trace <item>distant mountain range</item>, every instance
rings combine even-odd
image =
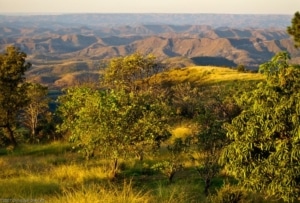
[[[124,13],[120,14],[116,13],[107,13],[105,14],[71,14],[49,15],[24,15],[20,16],[16,15],[0,15],[0,26],[7,23],[11,24],[15,27],[23,27],[34,26],[45,27],[76,26],[74,27],[83,26],[109,26],[132,25],[146,24],[185,25],[209,25],[215,28],[220,27],[247,28],[249,27],[256,28],[268,28],[272,27],[279,28],[284,28],[290,24],[293,14],[289,15],[255,15],[233,14],[171,14],[156,13],[150,14],[134,14]]]
[[[44,83],[54,83],[59,86],[66,83],[65,77],[79,80],[82,74],[89,77],[95,77],[100,65],[100,61],[118,56],[124,56],[136,52],[147,54],[152,53],[161,60],[168,60],[174,57],[170,65],[177,67],[194,64],[227,66],[231,67],[241,63],[251,69],[257,69],[258,65],[270,59],[276,52],[287,51],[292,54],[292,63],[300,63],[300,51],[295,49],[292,40],[286,32],[286,28],[290,23],[292,16],[280,15],[230,15],[200,14],[70,14],[68,15],[28,16],[0,16],[0,49],[1,53],[8,45],[14,45],[19,47],[28,54],[28,59],[34,64],[29,76]]]

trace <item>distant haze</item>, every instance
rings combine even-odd
[[[223,27],[246,28],[252,27],[259,28],[281,28],[285,29],[291,23],[292,15],[276,15],[272,14],[268,15],[258,15],[250,14],[252,15],[234,14],[178,14],[141,14],[133,13],[129,14],[119,13],[107,13],[103,14],[77,14],[43,15],[35,16],[37,15],[15,16],[0,16],[0,29],[5,26],[12,27],[21,27],[28,28],[34,26],[42,27],[50,29],[56,26],[69,27],[73,27],[90,26],[94,27],[105,26],[105,27],[130,25],[135,26],[142,24],[163,25],[207,25],[213,27]]]
[[[141,1],[133,0],[65,0],[25,0],[0,0],[0,14],[23,14],[34,13],[38,14],[69,13],[207,13],[252,14],[294,14],[300,7],[300,0],[262,0],[202,0],[145,0]]]

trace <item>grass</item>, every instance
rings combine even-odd
[[[169,84],[176,84],[185,82],[189,82],[198,85],[206,85],[228,83],[233,83],[239,81],[259,81],[264,79],[264,75],[257,73],[243,72],[239,72],[236,70],[228,68],[217,67],[211,66],[191,66],[193,67],[179,68],[175,68],[157,75],[157,76],[151,78],[151,81],[154,82]]]
[[[53,154],[51,155],[60,155],[69,151],[72,150],[71,145],[67,143],[57,142],[52,142],[51,145],[36,145],[22,144],[17,147],[17,148],[10,152],[6,149],[8,148],[0,148],[0,155],[3,155],[8,154],[17,156],[18,155],[33,155],[37,156]]]
[[[0,165],[1,169],[0,178],[0,197],[6,199],[18,199],[23,200],[34,199],[38,199],[53,203],[59,202],[68,203],[95,202],[112,203],[151,202],[173,203],[206,202],[206,197],[203,193],[203,188],[204,184],[190,163],[185,164],[186,168],[175,175],[173,183],[169,183],[166,177],[158,172],[150,169],[153,164],[166,156],[164,152],[159,156],[149,157],[143,161],[132,159],[122,160],[122,170],[117,179],[112,180],[108,179],[108,175],[107,161],[95,158],[88,161],[88,162],[75,152],[72,151],[70,145],[62,142],[53,142],[55,143],[40,145],[21,145],[11,154],[0,153]],[[222,175],[213,180],[211,191],[213,193],[223,185],[225,179]],[[184,136],[190,133],[186,128],[178,126],[174,132],[174,136]]]
[[[121,203],[125,202],[140,203],[144,203],[151,202],[152,198],[150,194],[141,190],[137,191],[134,190],[131,182],[124,181],[121,188],[114,185],[111,185],[104,187],[100,185],[93,184],[76,189],[71,188],[69,189],[64,189],[61,195],[54,197],[48,198],[48,202],[77,203],[97,202],[102,203]]]
[[[54,143],[43,145],[21,145],[11,154],[6,154],[2,153],[0,156],[0,166],[2,170],[0,177],[0,197],[11,199],[43,199],[49,202],[179,202],[190,202],[190,198],[203,198],[201,193],[199,193],[199,182],[196,184],[191,184],[178,176],[177,181],[173,184],[169,184],[166,178],[162,175],[149,169],[154,161],[146,160],[143,163],[136,160],[129,160],[124,163],[123,171],[117,180],[110,181],[107,177],[107,169],[105,166],[105,161],[98,159],[93,159],[88,162],[76,153],[71,151],[69,145],[64,143],[54,142]]]
[[[256,81],[263,80],[264,76],[263,75],[258,73],[240,72],[237,71],[229,68],[211,67],[192,67],[192,69],[196,69],[203,77],[203,82],[208,83],[219,83],[231,81],[251,81],[255,80]]]
[[[45,196],[55,194],[60,192],[60,185],[55,180],[49,179],[49,177],[39,178],[41,177],[35,176],[23,176],[25,177],[21,177],[6,179],[0,181],[0,185],[2,185],[2,187],[0,187],[0,197],[8,198],[12,199],[17,198],[28,198],[26,199],[40,198],[47,197]]]

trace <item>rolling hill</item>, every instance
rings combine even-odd
[[[77,81],[83,78],[97,78],[101,64],[113,57],[128,55],[137,52],[144,54],[154,54],[158,59],[167,64],[169,68],[174,68],[198,65],[234,67],[241,63],[249,69],[257,69],[260,64],[268,60],[276,53],[280,51],[288,51],[292,57],[291,63],[300,63],[300,51],[294,48],[292,40],[286,32],[286,26],[290,23],[291,16],[274,15],[270,16],[258,15],[223,15],[201,14],[70,14],[68,15],[18,16],[0,16],[0,52],[4,51],[7,46],[12,45],[19,47],[28,55],[27,59],[34,65],[27,74],[28,78],[51,86],[64,86],[70,83],[69,81]]]
[[[265,78],[263,74],[257,73],[243,72],[239,72],[236,70],[228,68],[212,66],[192,66],[188,67],[173,69],[160,73],[154,76],[151,80],[159,83],[176,84],[185,82],[189,82],[195,85],[208,85],[223,84],[241,81],[253,81],[257,82],[262,80]]]

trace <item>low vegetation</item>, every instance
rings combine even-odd
[[[108,166],[106,160],[102,159],[92,159],[87,161],[81,156],[73,152],[72,145],[61,142],[54,142],[54,143],[42,145],[21,145],[12,152],[2,150],[1,154],[1,166],[2,170],[0,183],[0,197],[7,199],[13,199],[28,200],[33,199],[48,202],[68,202],[72,203],[79,202],[193,202],[202,202],[206,201],[206,197],[203,192],[203,183],[193,169],[188,167],[176,174],[171,185],[165,176],[158,171],[151,169],[151,165],[155,163],[157,159],[162,159],[167,156],[162,150],[160,158],[149,157],[142,162],[136,159],[122,160],[122,166],[117,178],[112,180],[107,177]],[[214,180],[211,190],[212,194],[222,185],[223,177],[217,177]],[[185,166],[193,165],[190,161],[186,160]]]

